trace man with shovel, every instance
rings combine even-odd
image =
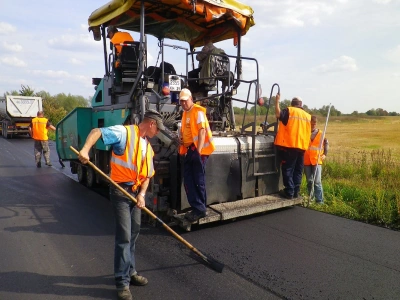
[[[89,161],[89,151],[101,137],[105,145],[112,145],[112,155],[110,163],[111,171],[109,177],[138,200],[136,204],[114,186],[110,186],[110,199],[114,209],[116,224],[114,263],[114,272],[117,291],[119,300],[131,300],[132,296],[129,288],[130,284],[142,286],[149,282],[146,278],[137,274],[135,266],[135,243],[139,234],[141,222],[141,209],[145,207],[145,195],[151,178],[155,174],[153,162],[154,152],[147,138],[152,138],[161,130],[165,129],[161,115],[156,110],[148,110],[144,115],[144,120],[138,125],[118,125],[93,129],[89,134],[83,147],[79,153],[78,159],[85,164]]]

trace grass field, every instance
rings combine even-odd
[[[328,121],[326,136],[329,140],[330,148],[329,156],[335,157],[344,153],[353,154],[355,157],[363,151],[371,153],[371,150],[382,150],[392,157],[393,161],[399,163],[400,161],[400,117],[345,117],[331,117]],[[318,128],[323,129],[326,120],[321,117],[318,121]]]
[[[373,150],[384,150],[384,152],[391,156],[394,161],[400,163],[400,117],[364,117],[343,116],[339,117],[330,117],[327,125],[326,136],[329,140],[330,148],[329,156],[335,156],[352,155],[356,156],[364,151],[369,153]],[[322,130],[324,129],[326,118],[322,117],[318,117],[318,123],[317,127]],[[242,124],[243,116],[236,114],[236,123],[239,127]],[[257,124],[261,124],[265,120],[265,116],[257,116]],[[268,116],[268,123],[276,122],[275,116]],[[253,120],[251,116],[246,116],[247,123]]]

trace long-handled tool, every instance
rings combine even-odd
[[[310,194],[306,205],[308,208],[311,199],[314,197],[314,187],[315,177],[317,172],[318,164],[320,157],[320,150],[322,149],[322,145],[324,141],[325,135],[330,114],[331,106],[333,105],[329,104],[328,112],[327,115],[324,128],[321,139],[319,145],[318,150],[317,163],[314,170],[312,180],[312,182]]]
[[[217,272],[221,273],[225,265],[205,255],[183,238],[172,229],[153,213],[145,207],[141,209],[146,212],[152,218],[157,221],[178,240],[182,243],[188,248],[200,257],[203,261],[207,263],[207,265]],[[125,195],[129,198],[135,203],[137,203],[137,200],[119,185],[97,167],[93,163],[89,161],[87,164],[100,174],[106,179],[114,186]],[[70,148],[75,154],[79,155],[79,153],[74,147],[70,146]]]

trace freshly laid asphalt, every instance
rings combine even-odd
[[[178,228],[173,228],[196,247],[211,257],[225,264],[223,272],[217,273],[198,260],[191,252],[162,228],[144,224],[137,245],[137,270],[150,280],[146,287],[130,287],[135,299],[330,299],[400,299],[400,232],[390,230],[322,213],[297,206],[228,222],[199,227],[193,226],[191,232],[184,232]],[[113,277],[113,254],[114,220],[109,200],[79,184],[69,172],[68,162],[63,170],[58,163],[54,143],[50,143],[53,167],[36,168],[33,156],[33,142],[30,138],[0,139],[0,300],[29,299],[116,299]]]

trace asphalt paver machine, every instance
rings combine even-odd
[[[261,131],[256,121],[256,114],[250,114],[250,107],[257,107],[257,100],[261,97],[258,62],[255,58],[241,56],[242,38],[254,24],[252,8],[234,0],[113,0],[94,11],[88,19],[89,27],[95,40],[103,42],[105,74],[103,78],[92,78],[95,91],[90,108],[77,108],[68,114],[57,126],[57,151],[61,161],[70,161],[71,172],[77,174],[79,182],[91,188],[104,184],[101,177],[89,166],[81,164],[69,147],[81,149],[91,129],[119,124],[139,124],[147,109],[155,109],[162,114],[166,128],[150,141],[156,154],[154,160],[156,174],[151,181],[146,198],[146,204],[153,212],[189,230],[192,225],[183,218],[183,214],[190,209],[183,186],[183,160],[176,151],[179,141],[178,132],[182,110],[177,100],[180,90],[185,87],[191,88],[195,102],[205,105],[216,148],[208,160],[206,168],[206,181],[208,212],[207,217],[200,219],[199,224],[227,220],[299,204],[301,199],[283,199],[276,195],[282,187],[280,169],[274,144],[277,127],[276,122],[264,127]],[[209,71],[193,78],[188,75],[194,66],[195,49],[204,45],[204,37],[210,37],[214,43],[230,39],[236,46],[237,53],[231,55],[222,51],[209,56]],[[106,40],[106,28],[111,25],[123,31],[139,33],[139,41],[121,43],[121,55],[116,56],[114,46]],[[90,153],[92,162],[105,173],[109,173],[110,147],[104,145],[100,139]],[[160,53],[155,66],[147,66],[147,39],[150,34],[159,40]],[[183,74],[177,74],[173,66],[163,60],[166,46],[180,51],[176,56],[185,67]],[[245,114],[242,123],[236,126],[234,105],[244,106]],[[202,87],[201,82],[214,82],[213,88]],[[246,73],[242,72],[244,63],[248,66]],[[181,45],[186,41],[187,47]]]

